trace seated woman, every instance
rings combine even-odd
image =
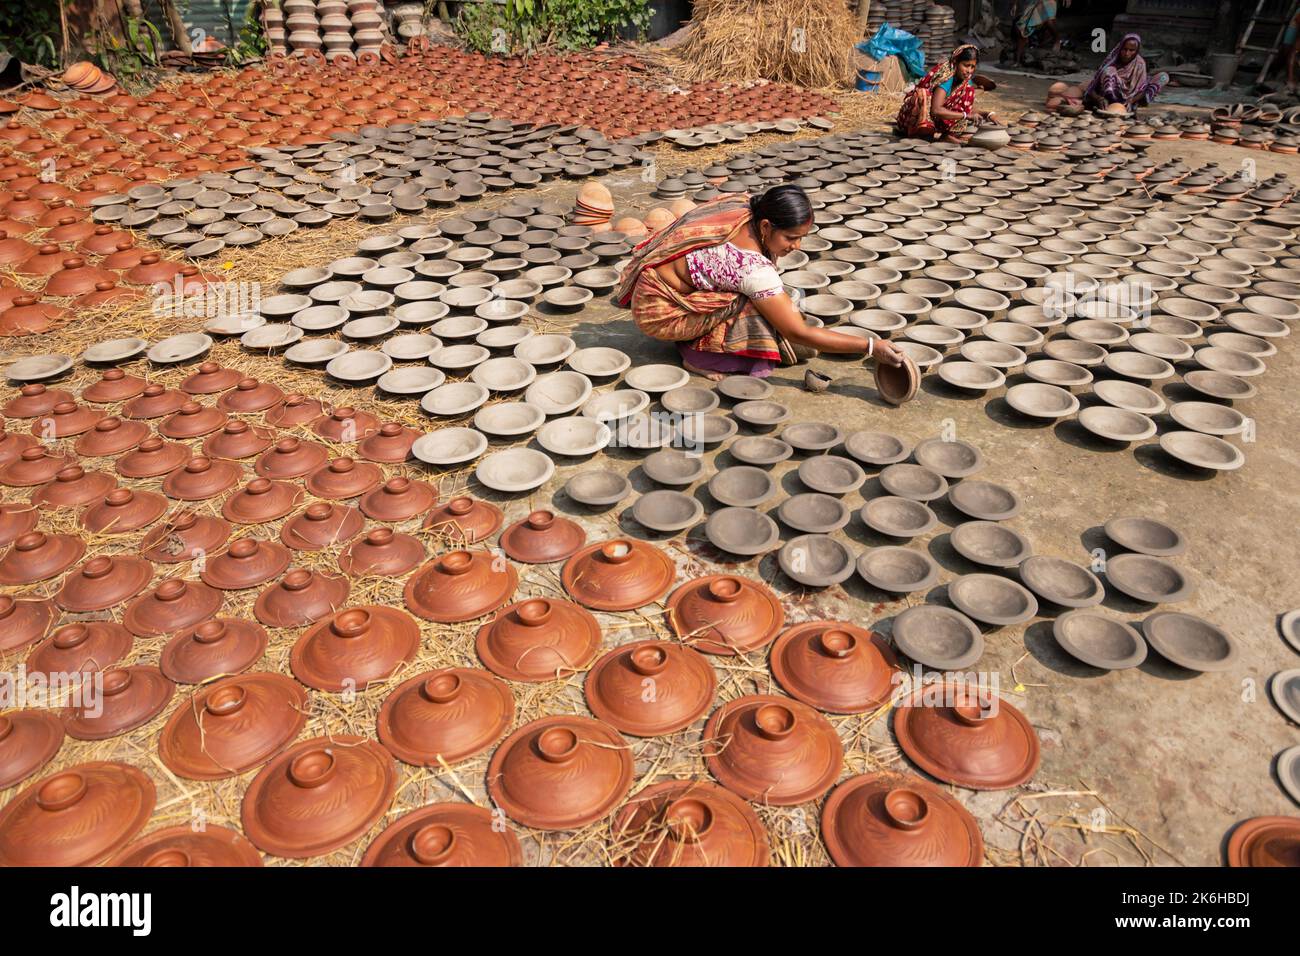
[[[976,85],[974,78],[978,63],[978,49],[972,45],[959,46],[947,59],[939,62],[907,92],[896,120],[896,127],[902,136],[954,140],[971,131],[970,122],[973,116],[997,122],[994,111],[981,112],[975,109]]]
[[[1083,87],[1073,86],[1060,82],[1053,84],[1048,91],[1046,106],[1054,110],[1064,105],[1081,106],[1121,113],[1130,113],[1134,107],[1147,105],[1154,101],[1169,79],[1168,74],[1163,72],[1152,78],[1148,77],[1145,60],[1139,53],[1142,41],[1138,34],[1126,34],[1107,56],[1088,84]]]
[[[766,377],[776,364],[796,363],[795,345],[832,353],[875,355],[890,365],[902,364],[902,353],[891,342],[869,340],[807,325],[786,292],[774,264],[779,258],[796,249],[813,224],[811,202],[800,187],[789,184],[774,187],[759,197],[723,196],[697,206],[637,248],[614,295],[619,306],[630,306],[638,328],[653,338],[677,343],[685,368],[714,381],[732,373]]]

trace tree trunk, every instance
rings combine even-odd
[[[858,0],[857,18],[860,36],[865,36],[872,0]]]
[[[168,20],[175,45],[180,52],[188,56],[193,52],[191,42],[178,7],[173,0],[160,0]]]

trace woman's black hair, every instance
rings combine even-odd
[[[750,210],[755,227],[765,219],[778,229],[794,229],[809,223],[813,214],[811,203],[807,195],[800,186],[793,184],[784,184],[773,187],[762,194],[751,197],[749,201]]]
[[[979,55],[978,50],[971,48],[967,48],[960,51],[953,59],[954,64],[972,61],[979,62]]]

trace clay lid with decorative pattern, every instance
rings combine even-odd
[[[514,702],[509,686],[486,671],[469,668],[447,668],[418,675],[399,685],[382,704],[378,720],[378,738],[399,760],[415,766],[438,767],[441,763],[454,764],[487,750],[507,732],[514,717]]]
[[[106,610],[139,594],[153,578],[154,568],[149,561],[128,554],[112,555],[97,555],[66,575],[60,589],[54,597],[55,603],[63,610],[76,613]]]
[[[364,867],[451,867],[458,866],[491,867],[519,866],[523,864],[523,853],[518,839],[511,830],[497,826],[493,813],[486,808],[460,803],[447,803],[427,806],[399,818],[379,835],[369,847],[361,862]]]
[[[404,591],[405,605],[415,614],[427,620],[444,623],[468,621],[490,613],[508,602],[518,585],[518,574],[510,563],[498,555],[487,552],[452,551],[432,560],[408,579]]]
[[[716,690],[716,675],[709,661],[693,649],[668,641],[646,640],[620,646],[606,654],[592,667],[585,684],[586,698],[593,714],[628,735],[643,737],[657,736],[683,730],[705,714],[712,704]]]
[[[230,829],[208,823],[202,831],[195,831],[192,825],[186,824],[156,830],[130,844],[109,860],[106,865],[110,867],[148,868],[159,867],[259,867],[264,866],[260,853],[242,834]]]
[[[259,621],[270,627],[294,627],[308,625],[334,613],[345,604],[351,587],[346,576],[329,574],[297,567],[284,574],[280,581],[266,587],[259,595],[254,608],[254,614]]]
[[[450,542],[467,546],[485,540],[500,528],[504,520],[503,512],[491,503],[465,496],[459,496],[432,508],[421,525],[425,530],[434,531],[448,538]]]
[[[55,756],[62,746],[64,739],[63,727],[57,716],[47,710],[28,709],[0,713],[0,790],[8,789],[35,773]]]
[[[177,683],[198,684],[218,675],[242,673],[263,656],[268,640],[265,630],[253,621],[231,618],[214,618],[178,632],[165,645],[160,656],[160,666],[165,676]]]
[[[343,609],[314,625],[299,638],[291,651],[290,666],[295,676],[310,687],[333,692],[349,689],[362,690],[371,682],[387,678],[404,662],[414,658],[419,649],[420,634],[418,625],[409,615],[395,608],[368,605]]]
[[[776,637],[784,624],[784,610],[777,596],[763,583],[735,575],[713,575],[692,580],[678,587],[668,599],[668,620],[674,631],[685,643],[705,653],[727,656],[752,652],[767,645]]]
[[[784,689],[794,697],[820,710],[838,714],[860,713],[878,708],[887,703],[895,687],[894,678],[898,671],[898,661],[893,651],[880,636],[866,629],[835,621],[813,621],[796,625],[786,630],[773,646],[770,661],[773,674]]]
[[[102,740],[121,735],[146,724],[164,709],[175,693],[175,686],[154,666],[138,665],[129,667],[113,667],[102,671],[102,688],[94,701],[81,701],[63,710],[61,716],[68,736],[81,740]]]
[[[709,781],[671,780],[649,786],[632,797],[620,810],[611,827],[611,842],[615,865],[649,867],[744,867],[767,866],[771,860],[768,835],[756,812],[740,797]]]
[[[675,576],[675,566],[666,553],[654,545],[632,539],[614,539],[588,545],[574,554],[565,564],[562,573],[563,586],[573,599],[587,607],[604,611],[621,611],[632,610],[660,600],[667,593]]]

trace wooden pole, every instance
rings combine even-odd
[[[871,5],[871,0],[858,0],[858,22],[860,35],[865,36]]]

